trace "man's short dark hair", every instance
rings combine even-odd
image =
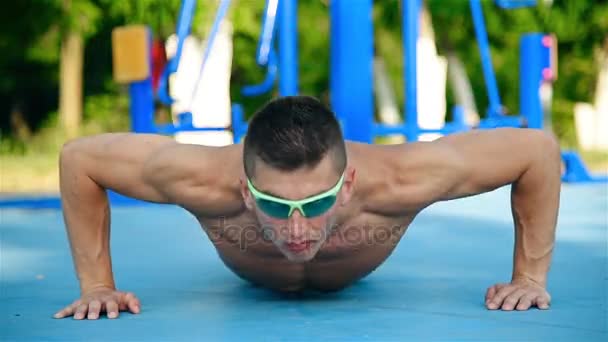
[[[248,177],[254,177],[255,162],[260,160],[274,168],[285,171],[290,171],[305,167],[315,167],[327,154],[331,157],[335,168],[338,173],[342,173],[346,165],[346,155],[345,144],[340,125],[333,112],[316,99],[308,96],[290,96],[273,99],[256,112],[250,122],[244,143],[243,156],[245,171]]]

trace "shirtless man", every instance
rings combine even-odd
[[[418,213],[433,203],[483,193],[505,185],[512,185],[512,209],[515,227],[514,262],[511,283],[491,285],[487,290],[485,304],[488,309],[526,310],[532,307],[547,309],[551,300],[545,285],[554,244],[560,189],[560,149],[555,140],[539,130],[521,129],[499,129],[450,135],[432,142],[420,142],[398,145],[372,145],[345,141],[334,114],[314,98],[299,96],[275,99],[259,110],[251,121],[244,143],[223,147],[210,147],[181,144],[166,136],[135,134],[105,134],[74,140],[65,145],[60,156],[60,182],[65,222],[81,291],[80,298],[55,314],[55,318],[96,319],[104,312],[110,318],[116,318],[120,311],[140,312],[140,303],[134,294],[116,290],[109,251],[109,207],[106,189],[146,201],[176,204],[195,216],[214,245],[222,261],[237,275],[255,284],[281,291],[317,290],[332,291],[341,289],[369,274],[386,260]]]

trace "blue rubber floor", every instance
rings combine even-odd
[[[192,217],[178,208],[171,206],[115,207],[112,214],[112,249],[116,281],[121,289],[135,292],[142,301],[142,313],[138,315],[124,313],[116,320],[80,321],[50,318],[53,313],[76,298],[78,291],[60,210],[1,209],[1,276],[0,341],[101,340],[107,341],[260,340],[484,340],[607,341],[607,285],[608,277],[607,236],[608,190],[605,184],[591,185],[564,185],[556,245],[548,289],[553,299],[551,309],[520,312],[487,311],[483,305],[485,289],[496,282],[508,281],[511,270],[513,238],[508,189],[504,188],[480,196],[433,205],[418,218],[388,261],[368,277],[343,292],[288,297],[250,286],[227,270]]]

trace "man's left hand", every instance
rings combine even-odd
[[[510,283],[497,284],[492,286],[487,289],[485,300],[486,307],[491,310],[501,309],[506,311],[517,310],[527,310],[531,307],[537,306],[540,309],[548,309],[551,299],[550,295],[544,287],[534,282],[526,280],[519,280],[515,279]]]

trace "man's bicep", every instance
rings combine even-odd
[[[146,163],[144,170],[146,182],[151,185],[172,204],[176,204],[203,216],[211,216],[224,215],[242,209],[242,200],[238,185],[238,179],[243,170],[240,145],[235,144],[221,147],[184,144],[176,144],[162,149]]]
[[[542,153],[542,149],[548,139],[546,134],[540,131],[510,128],[512,129],[477,130],[465,133],[452,135],[441,138],[437,142],[449,161],[444,165],[447,173],[446,177],[451,183],[446,185],[450,190],[442,196],[442,200],[454,199],[482,193],[513,183],[524,173],[531,164],[535,157]]]
[[[151,181],[148,175],[157,171],[149,169],[149,161],[155,158],[160,152],[164,148],[176,145],[175,141],[168,137],[157,135],[143,135],[127,133],[109,133],[77,139],[65,145],[61,154],[61,161],[62,167],[76,169],[85,176],[90,178],[101,187],[131,197],[147,201],[164,203],[168,200],[161,188]]]

